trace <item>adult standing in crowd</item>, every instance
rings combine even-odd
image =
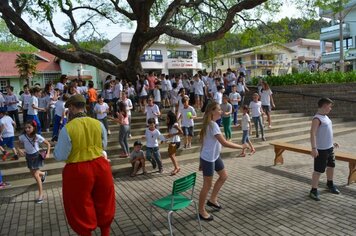
[[[62,76],[61,74],[60,81],[56,84],[55,88],[59,89],[61,94],[62,92],[63,94],[64,88],[68,80],[67,75],[63,74]]]
[[[80,235],[91,235],[92,231],[99,227],[102,235],[106,236],[110,235],[110,226],[113,220],[115,213],[115,193],[111,168],[108,161],[103,156],[103,151],[106,147],[107,143],[107,135],[105,127],[97,120],[86,116],[84,112],[86,103],[85,99],[82,95],[78,94],[70,97],[64,106],[69,109],[71,119],[60,132],[57,145],[54,150],[54,156],[57,160],[66,162],[63,172],[63,199],[66,216],[70,225],[75,232]]]
[[[227,69],[226,78],[227,82],[228,86],[227,84],[226,94],[230,94],[232,90],[232,86],[236,84],[236,77],[234,73],[232,72],[231,68],[229,68]]]

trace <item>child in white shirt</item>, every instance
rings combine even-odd
[[[241,100],[241,96],[240,95],[237,91],[237,86],[235,85],[232,86],[232,91],[229,95],[229,99],[233,107],[233,123],[236,127],[238,124],[237,118],[239,106],[238,105]]]
[[[52,137],[52,140],[50,141],[57,141],[58,139],[59,130],[60,130],[63,125],[63,120],[64,116],[63,115],[65,112],[65,102],[68,100],[69,96],[68,94],[63,94],[61,99],[56,102],[54,110],[55,110],[54,121]],[[61,124],[62,122],[62,125]]]
[[[242,144],[248,143],[249,146],[251,151],[250,154],[251,155],[252,155],[256,152],[250,139],[249,136],[251,133],[251,120],[249,114],[249,108],[246,104],[243,108],[243,114],[241,120],[241,126],[243,133],[242,140]],[[238,155],[241,157],[245,157],[246,155],[245,151],[246,149],[247,148],[243,148],[241,153]]]
[[[104,99],[100,94],[98,97],[98,102],[94,107],[94,111],[96,115],[96,118],[103,124],[106,129],[109,135],[108,125],[107,116],[107,113],[108,115],[110,109],[107,103],[103,101],[105,100]]]
[[[256,131],[256,138],[259,138],[258,126],[259,126],[261,131],[262,137],[262,141],[266,141],[264,134],[264,130],[261,117],[263,113],[262,108],[261,102],[258,100],[259,96],[257,93],[254,93],[252,97],[253,99],[254,100],[250,102],[249,108],[251,111],[252,119],[254,123]]]
[[[191,106],[189,104],[189,99],[188,97],[184,97],[183,99],[182,97],[183,108],[182,108],[180,113],[181,113],[177,120],[182,120],[182,128],[184,139],[184,148],[190,148],[191,146],[192,138],[194,134],[194,119],[196,119],[197,115],[195,109]]]
[[[13,160],[18,160],[18,155],[15,147],[14,146],[14,142],[15,136],[14,131],[15,123],[10,116],[7,116],[5,111],[0,111],[0,149],[3,153],[2,160],[5,161],[9,155],[9,151],[8,153],[4,148],[6,146],[11,149],[13,150],[14,156],[10,159]]]
[[[149,120],[148,118],[148,128],[146,129],[144,138],[146,139],[146,157],[152,164],[153,169],[155,169],[158,164],[159,172],[159,173],[163,173],[163,166],[161,160],[159,149],[159,145],[158,140],[163,141],[165,141],[165,139],[158,129],[156,129],[155,120],[154,118],[150,118]]]

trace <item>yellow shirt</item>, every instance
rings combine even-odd
[[[69,122],[65,127],[71,141],[72,147],[71,151],[65,163],[73,163],[89,161],[93,160],[102,156],[103,147],[102,146],[102,129],[99,121],[89,117],[85,117],[81,118],[77,118]]]

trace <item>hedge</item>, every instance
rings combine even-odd
[[[310,84],[333,83],[339,83],[356,82],[356,71],[350,72],[324,72],[310,73],[310,72],[295,74],[290,74],[279,76],[271,76],[262,78],[270,85],[273,86],[291,85]],[[252,84],[256,86],[260,78],[257,77],[252,79]]]

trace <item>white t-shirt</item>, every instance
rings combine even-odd
[[[154,102],[161,102],[161,95],[160,90],[155,88],[153,91],[154,97]]]
[[[25,134],[23,134],[19,136],[19,141],[24,144],[24,146],[26,154],[33,154],[39,151],[39,143],[45,142],[44,141],[45,139],[40,135],[36,134],[36,137],[34,138],[30,138]],[[35,138],[35,142],[34,140]]]
[[[56,88],[63,92],[64,88],[64,84],[60,82],[59,81],[56,85]]]
[[[49,95],[44,96],[46,97],[42,97],[38,98],[38,106],[39,108],[43,108],[47,109],[49,107],[51,100]]]
[[[169,91],[168,88],[168,82],[167,81],[169,80],[164,79],[161,81],[161,85],[162,91]]]
[[[200,96],[204,95],[204,89],[205,85],[203,81],[199,79],[198,81],[194,81],[194,91],[195,95],[202,95]]]
[[[227,74],[227,77],[228,85],[231,86],[236,84],[236,77],[234,73],[231,72]]]
[[[177,124],[176,122],[172,127],[170,130],[169,128],[169,134],[174,134],[178,133],[178,130],[175,128],[173,127],[179,126],[178,122]],[[175,135],[169,139],[171,139],[171,142],[180,142],[180,137],[179,135]]]
[[[55,115],[62,117],[62,115],[65,109],[65,102],[61,101],[63,100],[58,100],[55,104]]]
[[[201,150],[200,157],[202,159],[209,162],[214,162],[219,158],[221,151],[221,146],[220,142],[216,139],[215,135],[221,134],[220,128],[219,127],[217,123],[213,121],[211,121],[208,126],[206,132],[206,134],[203,141],[203,145]]]
[[[31,97],[31,94],[27,94],[23,93],[20,98],[20,101],[21,99],[23,105],[23,109],[26,110],[28,109]]]
[[[146,117],[146,124],[148,120],[148,119],[153,118],[155,119],[155,123],[157,124],[159,123],[158,120],[158,116],[153,113],[157,113],[160,112],[159,107],[155,104],[152,106],[146,105],[145,109]]]
[[[147,128],[145,131],[146,142],[146,146],[150,148],[154,147],[158,147],[159,146],[158,141],[158,139],[162,141],[165,141],[165,139],[163,135],[162,135],[158,129],[156,129],[152,131]]]
[[[230,101],[232,105],[238,105],[238,100],[242,98],[241,97],[239,93],[237,92],[231,92],[229,96]]]
[[[261,116],[261,109],[262,105],[260,101],[257,102],[251,101],[249,105],[249,107],[251,110],[251,116],[253,117],[257,117]]]
[[[320,124],[317,130],[316,135],[316,148],[320,150],[326,150],[331,148],[332,146],[333,148],[333,135],[332,122],[328,116],[327,115],[323,115],[317,114],[312,118],[314,119],[318,119],[320,122]]]
[[[120,98],[121,96],[121,92],[123,91],[123,87],[120,81],[119,83],[115,84],[113,93],[113,97],[116,98]]]
[[[96,111],[96,115],[97,119],[104,119],[107,115],[107,111],[109,108],[108,104],[104,102],[103,104],[96,103],[95,107],[94,108],[95,113]],[[100,113],[97,113],[98,112]]]
[[[38,98],[36,96],[32,96],[29,103],[28,112],[27,114],[30,115],[36,115],[38,114],[38,110],[33,108],[32,106],[38,107]]]
[[[266,106],[270,106],[271,102],[270,97],[273,93],[272,92],[269,88],[268,90],[262,90],[260,94],[261,96],[261,101],[262,105]]]
[[[1,118],[0,121],[0,126],[5,126],[3,127],[2,136],[3,138],[14,137],[14,130],[13,121],[11,117],[6,115]]]
[[[149,85],[148,80],[144,80],[143,88],[142,89],[140,93],[140,96],[147,96],[147,89]]]
[[[119,100],[122,101],[126,106],[126,111],[128,116],[131,116],[131,112],[132,106],[133,108],[132,102],[131,100],[127,98],[125,101]]]
[[[216,92],[214,96],[214,99],[220,106],[222,103],[223,94],[220,92]]]
[[[196,116],[196,112],[194,108],[191,106],[186,107],[188,108],[184,108],[184,106],[181,110],[182,123],[182,127],[193,127],[194,125],[194,120],[190,118],[188,118],[188,112],[192,113],[191,114],[191,116]]]
[[[242,130],[249,130],[249,123],[251,119],[250,118],[249,114],[245,113],[247,114],[243,114],[241,120],[241,126]]]

